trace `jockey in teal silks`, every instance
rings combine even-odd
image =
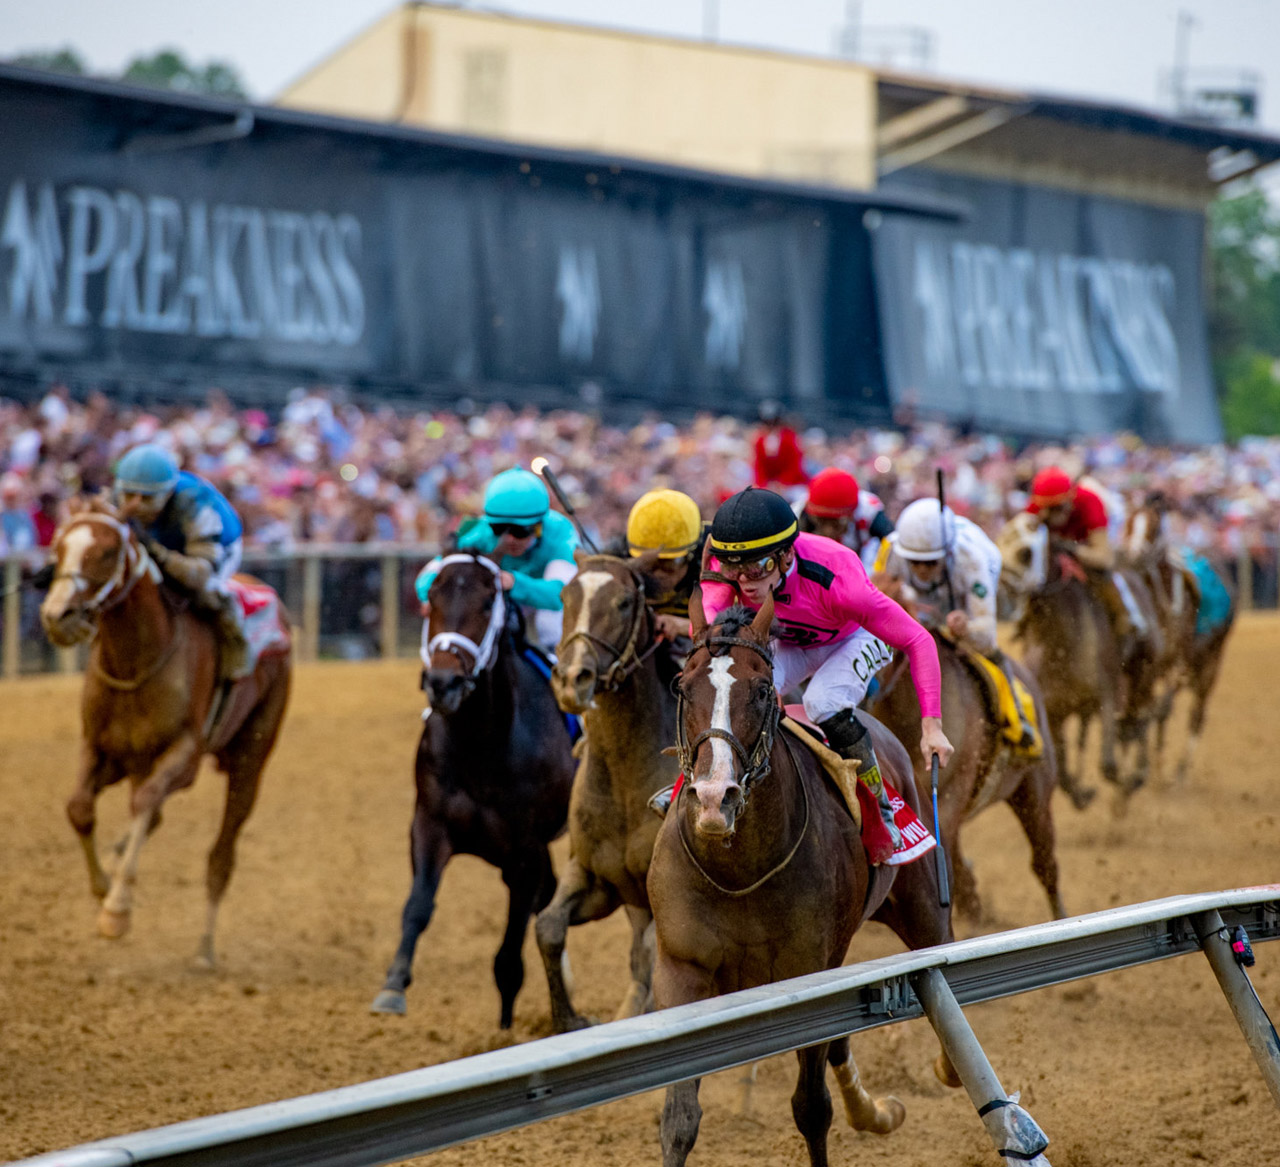
[[[122,518],[132,523],[163,576],[190,597],[195,607],[213,616],[220,644],[220,671],[223,679],[234,680],[247,674],[249,662],[239,603],[229,589],[228,580],[240,568],[243,527],[233,507],[210,482],[180,469],[173,455],[161,445],[144,444],[127,451],[116,467],[113,493]]]
[[[496,475],[485,488],[483,517],[464,522],[457,539],[457,550],[480,553],[496,561],[502,572],[502,584],[513,602],[532,612],[537,641],[547,649],[554,650],[560,640],[563,616],[561,589],[576,573],[574,553],[578,545],[577,533],[568,517],[551,510],[549,497],[541,479],[529,470],[514,467]],[[437,571],[435,560],[425,566],[415,582],[418,598],[425,603]]]

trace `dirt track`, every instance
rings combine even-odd
[[[164,823],[143,853],[134,933],[121,942],[99,941],[81,855],[61,810],[74,775],[77,682],[70,677],[0,685],[0,1085],[0,1158],[20,1157],[103,1136],[365,1080],[504,1045],[489,968],[506,907],[498,875],[474,860],[456,860],[445,877],[436,918],[421,947],[407,1019],[372,1018],[366,1010],[395,945],[408,872],[405,838],[412,805],[410,766],[420,710],[413,665],[313,665],[300,671],[285,732],[246,830],[221,925],[222,972],[210,977],[189,970],[203,918],[203,862],[220,814],[222,778],[211,772],[166,807]],[[1051,1139],[1054,1167],[1200,1162],[1238,1167],[1280,1160],[1280,1121],[1205,961],[1192,957],[971,1009],[968,1015],[1008,1089],[1017,1089]],[[1275,806],[1280,793],[1280,707],[1271,687],[1280,653],[1280,620],[1257,616],[1238,627],[1210,718],[1201,767],[1186,786],[1145,789],[1119,824],[1100,799],[1082,815],[1056,802],[1064,892],[1069,912],[1280,879]],[[889,1167],[999,1163],[962,1091],[944,1091],[929,1071],[936,1045],[926,1023],[916,1022],[863,1035],[853,1048],[870,1089],[898,1093],[908,1108],[906,1125],[887,1139],[855,1135],[838,1119],[832,1135],[832,1163],[874,1162]],[[653,1094],[434,1156],[433,1165],[658,1163],[657,1121],[662,1095]],[[694,1165],[726,1167],[755,1159],[786,1164],[808,1162],[790,1116],[794,1058],[765,1062],[745,1112],[740,1070],[703,1082],[704,1117]],[[1047,912],[1015,820],[1000,806],[969,828],[966,839],[988,910],[983,932],[1040,922]],[[620,917],[571,934],[579,1004],[598,1015],[612,1015],[625,969],[627,928]],[[531,937],[513,1041],[546,1034],[547,995]],[[1260,946],[1253,980],[1274,1018],[1280,1019],[1280,945]],[[854,939],[853,960],[897,950],[888,931],[874,925]],[[125,798],[117,789],[102,799],[102,839],[114,839],[125,823]]]

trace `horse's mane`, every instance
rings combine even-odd
[[[84,497],[72,510],[72,515],[84,513],[93,513],[102,514],[117,519],[121,518],[118,511],[111,500],[110,496],[105,490],[96,494]]]
[[[723,635],[732,636],[740,636],[745,628],[749,631],[755,618],[758,613],[740,604],[735,604],[717,616],[715,622],[709,626],[709,631],[713,630]]]

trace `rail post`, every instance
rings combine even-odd
[[[21,562],[14,557],[5,561],[4,579],[3,634],[2,671],[5,678],[17,678],[20,669],[21,625]]]
[[[1239,550],[1237,556],[1237,594],[1238,610],[1243,611],[1250,611],[1253,607],[1253,562],[1251,554],[1247,546],[1242,546]]]
[[[398,654],[400,616],[399,557],[393,554],[384,554],[381,560],[381,653],[382,659],[394,659]]]
[[[80,670],[80,654],[77,646],[58,648],[56,654],[58,672],[65,674],[73,674]]]
[[[910,983],[941,1043],[944,1051],[954,1066],[998,1153],[1003,1157],[1035,1167],[1051,1167],[1044,1153],[1049,1140],[1027,1112],[1007,1096],[941,970],[935,966],[908,975]]]
[[[1219,911],[1211,910],[1191,916],[1198,939],[1275,1102],[1280,1106],[1280,1039],[1247,974],[1233,952],[1226,928]]]
[[[302,627],[300,659],[310,661],[317,659],[319,653],[322,563],[317,555],[306,555],[303,566]]]

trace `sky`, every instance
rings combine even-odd
[[[1261,128],[1280,133],[1280,0],[860,0],[862,24],[868,28],[909,25],[929,29],[935,36],[934,72],[947,78],[1160,108],[1159,75],[1173,64],[1178,11],[1185,10],[1195,17],[1188,42],[1191,68],[1222,67],[1254,69],[1263,80]],[[295,78],[394,6],[393,0],[222,0],[213,3],[167,0],[0,0],[0,57],[31,49],[73,46],[97,73],[118,72],[132,56],[173,45],[198,62],[215,57],[238,67],[255,99],[269,100]],[[709,12],[714,12],[719,40],[729,43],[825,55],[833,52],[848,0],[539,0],[504,0],[500,3],[468,5],[542,18],[604,25],[682,37],[701,37]]]

